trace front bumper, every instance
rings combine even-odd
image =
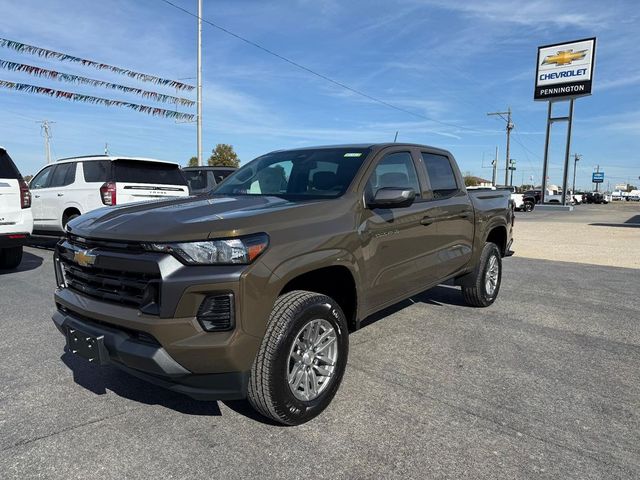
[[[69,329],[81,331],[100,339],[105,347],[102,362],[116,367],[146,381],[199,400],[228,400],[245,398],[248,380],[248,372],[229,372],[213,374],[194,374],[175,361],[159,343],[151,336],[142,332],[117,328],[76,315],[62,307],[53,316],[54,323],[60,332],[66,336]]]

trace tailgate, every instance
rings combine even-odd
[[[22,211],[20,203],[20,187],[17,179],[6,179],[0,178],[0,226],[13,225],[20,220]]]
[[[188,185],[185,177],[177,164],[154,161],[127,159],[119,159],[114,162],[113,174],[116,186],[118,204],[128,203],[168,197],[185,196],[189,195]]]
[[[0,227],[4,231],[8,227],[22,221],[22,210],[20,202],[20,189],[19,180],[21,176],[15,165],[5,150],[0,147]]]
[[[188,186],[176,185],[154,185],[139,183],[128,183],[116,182],[117,198],[117,203],[121,204],[160,198],[172,197],[189,196]]]

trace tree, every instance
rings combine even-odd
[[[233,146],[228,144],[217,144],[211,155],[208,160],[208,165],[211,166],[239,167],[240,161],[237,155],[233,149]]]
[[[189,167],[197,167],[198,165],[198,158],[194,156],[190,158],[187,165]]]
[[[480,183],[479,178],[475,176],[473,176],[470,172],[466,172],[463,177],[465,184],[465,186],[478,186]]]

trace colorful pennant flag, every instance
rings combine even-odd
[[[23,92],[35,93],[63,99],[107,106],[119,106],[129,108],[139,112],[146,113],[151,115],[190,121],[194,119],[194,115],[160,108],[127,102],[86,95],[26,84],[0,80],[0,88],[5,88]]]
[[[75,75],[63,73],[30,65],[12,62],[0,59],[0,68],[12,71],[24,72],[35,76],[88,85],[107,88],[135,94],[156,101],[166,103],[174,103],[178,105],[189,106],[193,106],[195,102],[185,98],[162,94],[155,92],[140,89]]]
[[[0,37],[0,47],[10,48],[21,53],[25,53],[35,55],[46,58],[54,58],[61,61],[68,61],[78,63],[87,66],[91,66],[100,70],[108,70],[120,74],[125,75],[138,80],[171,87],[180,90],[193,90],[194,86],[177,81],[158,77],[110,65],[89,60],[42,48],[37,47],[6,39]]]

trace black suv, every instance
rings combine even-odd
[[[218,184],[237,169],[232,167],[223,167],[204,166],[200,167],[187,167],[182,169],[188,182],[191,194],[195,195],[209,192]]]

